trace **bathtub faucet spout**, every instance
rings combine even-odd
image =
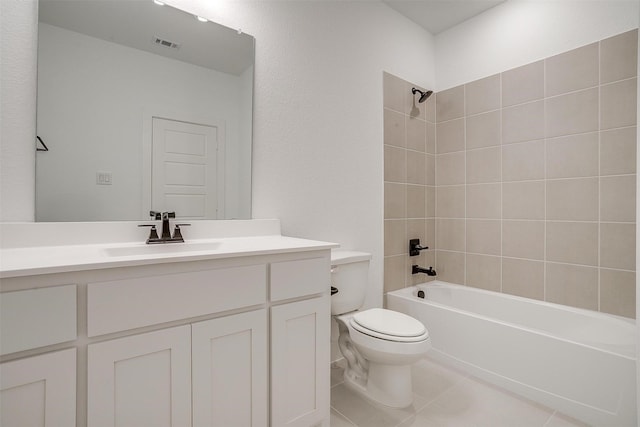
[[[429,276],[436,276],[436,271],[430,266],[428,269],[422,268],[417,265],[412,265],[412,274],[416,274],[421,273],[427,274]]]

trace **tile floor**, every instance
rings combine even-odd
[[[383,408],[375,406],[346,388],[342,381],[342,368],[332,365],[331,376],[332,385],[331,394],[331,427],[428,427],[432,426],[453,427],[463,426],[488,427],[568,427],[585,426],[585,424],[565,416],[551,409],[444,366],[430,359],[424,359],[413,366],[413,376],[414,402],[411,407],[404,409]]]

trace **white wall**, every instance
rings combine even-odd
[[[638,27],[638,13],[640,3],[636,0],[601,0],[597,1],[569,0],[544,1],[538,0],[510,0],[436,36],[436,70],[437,90],[443,90],[520,66],[612,36]]]
[[[0,0],[0,166],[0,221],[34,221],[35,174],[35,159],[36,57],[34,53],[37,45],[37,0]]]
[[[41,23],[39,29],[37,131],[50,148],[50,152],[38,153],[36,162],[36,221],[87,221],[144,219],[141,213],[155,206],[143,206],[143,124],[146,114],[161,114],[165,117],[206,123],[207,118],[224,122],[226,138],[225,193],[230,196],[225,205],[235,218],[243,215],[238,210],[238,195],[242,169],[237,166],[243,161],[239,153],[246,150],[241,144],[242,128],[250,127],[241,121],[241,103],[250,103],[250,95],[244,95],[246,78],[223,73],[145,52]],[[100,171],[112,172],[113,185],[96,185],[96,174]],[[242,217],[249,218],[248,209]]]
[[[173,0],[169,3],[256,36],[256,61],[253,168],[253,217],[258,218],[281,218],[283,234],[337,242],[345,247],[373,253],[370,287],[366,305],[381,305],[383,269],[383,133],[382,74],[384,70],[426,87],[435,86],[432,35],[379,2],[273,1],[235,1]]]

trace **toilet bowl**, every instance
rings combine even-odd
[[[410,406],[413,401],[411,374],[411,365],[423,357],[430,348],[430,339],[427,331],[420,322],[404,314],[383,309],[376,308],[335,317],[340,331],[339,344],[341,352],[347,361],[344,377],[345,384],[368,399],[387,406],[399,408]]]
[[[344,373],[345,385],[370,400],[379,404],[397,408],[409,407],[413,401],[411,374],[411,364],[422,358],[431,347],[428,331],[421,322],[405,314],[379,308],[360,310],[364,302],[370,254],[360,252],[332,250],[332,284],[338,291],[332,298],[332,314],[338,325],[339,334],[338,341],[339,348],[347,363]]]

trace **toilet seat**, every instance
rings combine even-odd
[[[390,341],[401,342],[418,342],[428,339],[428,332],[421,322],[413,318],[402,313],[384,309],[374,308],[354,314],[350,321],[350,325],[356,330],[362,333],[373,337]]]

